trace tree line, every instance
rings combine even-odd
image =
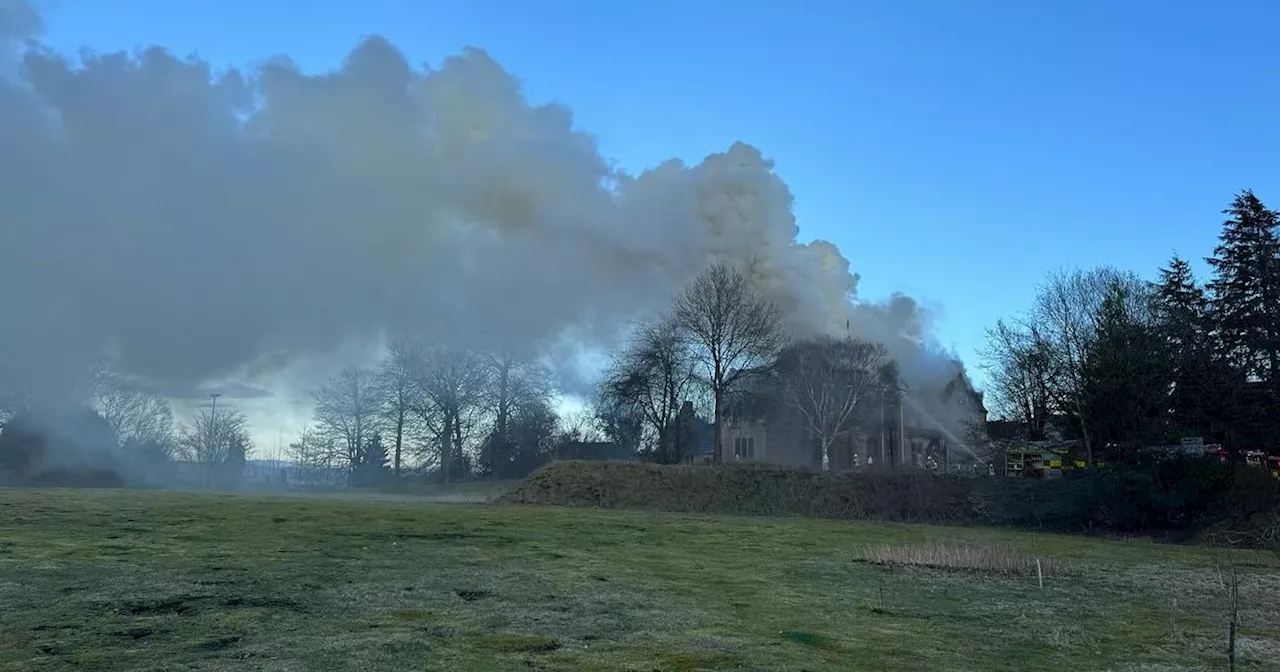
[[[373,485],[409,478],[448,482],[474,478],[519,479],[554,457],[602,457],[591,450],[607,450],[609,455],[671,463],[685,462],[694,451],[721,446],[728,408],[751,381],[767,383],[772,399],[794,413],[825,465],[829,447],[863,425],[872,406],[897,389],[893,364],[882,345],[850,337],[796,337],[787,330],[784,310],[752,284],[738,267],[715,263],[690,282],[667,311],[637,323],[625,345],[611,357],[587,409],[561,418],[556,411],[557,391],[553,371],[538,362],[503,353],[402,339],[392,343],[376,366],[346,368],[313,392],[313,417],[288,448],[288,458],[317,481]],[[205,486],[230,486],[240,478],[253,447],[247,417],[237,409],[213,403],[179,424],[167,398],[134,385],[105,367],[95,375],[87,409],[72,423],[61,417],[53,423],[77,427],[73,434],[115,456],[118,469],[165,482],[171,476],[158,474],[178,461],[192,464]],[[51,420],[20,411],[0,431],[0,469],[19,471],[40,461],[40,451],[50,452],[38,428]],[[711,416],[711,437],[696,436],[697,413]]]
[[[91,374],[86,403],[54,408],[41,407],[19,399],[5,405],[0,432],[0,468],[22,479],[40,476],[40,472],[57,472],[67,479],[79,482],[91,471],[98,484],[172,484],[175,476],[173,464],[180,460],[195,466],[195,473],[188,475],[206,486],[230,487],[239,481],[252,446],[247,420],[241,411],[227,407],[202,409],[185,422],[176,422],[169,399],[137,385],[102,365]]]
[[[988,375],[986,398],[993,417],[1006,419],[1014,437],[1041,441],[1057,432],[1064,438],[1081,440],[1088,461],[1105,456],[1119,460],[1144,446],[1177,443],[1181,437],[1200,437],[1234,451],[1269,448],[1280,430],[1280,237],[1277,211],[1267,208],[1252,191],[1241,191],[1226,209],[1218,243],[1207,260],[1211,274],[1204,282],[1196,278],[1188,259],[1175,254],[1152,280],[1110,266],[1051,272],[1025,313],[1000,321],[988,331],[981,356]]]
[[[728,264],[713,264],[691,281],[667,311],[637,322],[623,347],[612,355],[587,409],[560,419],[555,412],[556,391],[551,372],[540,364],[490,352],[403,340],[393,343],[377,367],[344,369],[315,393],[314,419],[290,449],[292,460],[308,469],[347,469],[355,482],[375,482],[414,474],[445,482],[473,478],[520,478],[554,457],[605,457],[577,449],[585,443],[612,456],[672,463],[687,461],[696,449],[721,445],[727,407],[748,377],[764,378],[774,386],[776,398],[797,413],[819,452],[859,428],[886,390],[896,390],[895,371],[884,346],[853,338],[819,337],[796,339],[787,331],[784,310],[756,288],[742,271]],[[695,408],[712,417],[710,438],[695,436]]]
[[[373,484],[414,474],[448,482],[477,477],[504,479],[524,476],[545,461],[558,444],[584,439],[581,431],[562,428],[554,407],[556,388],[551,370],[541,364],[502,353],[423,343],[408,339],[393,342],[377,367],[344,369],[314,393],[314,418],[290,447],[290,457],[304,469],[346,469],[355,483]]]

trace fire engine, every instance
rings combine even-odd
[[[1072,455],[1071,444],[1041,447],[1029,446],[1023,448],[1006,450],[1005,455],[1006,464],[1005,475],[1011,477],[1056,478],[1066,471],[1086,468],[1086,462]]]
[[[1246,450],[1241,453],[1246,465],[1250,467],[1268,470],[1273,478],[1280,479],[1280,455],[1271,455],[1261,450]],[[1206,452],[1210,456],[1225,464],[1229,459],[1229,453],[1224,448],[1218,448]]]
[[[1250,450],[1244,452],[1245,461],[1247,465],[1251,467],[1267,469],[1272,477],[1280,480],[1280,455],[1269,455],[1263,451],[1259,450]]]

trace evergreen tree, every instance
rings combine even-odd
[[[481,476],[485,478],[501,478],[500,474],[504,472],[505,466],[512,461],[514,452],[514,443],[510,435],[510,420],[509,416],[503,422],[508,426],[504,429],[494,428],[481,446],[479,470]]]
[[[1209,321],[1209,302],[1204,290],[1196,281],[1188,261],[1176,255],[1170,261],[1168,267],[1160,269],[1154,297],[1157,325],[1167,359],[1170,388],[1169,403],[1169,428],[1178,435],[1213,434],[1220,414],[1214,412],[1217,405],[1214,396],[1221,392],[1214,369],[1214,349],[1211,342],[1212,330]]]
[[[1149,298],[1144,290],[1139,290],[1140,296],[1131,296],[1132,289],[1115,282],[1108,289],[1100,310],[1096,336],[1090,343],[1083,366],[1083,411],[1092,419],[1089,426],[1094,444],[1134,448],[1160,440],[1165,427],[1169,385],[1168,361],[1161,335],[1148,315]]]
[[[1229,360],[1253,381],[1266,381],[1273,392],[1280,393],[1280,239],[1277,235],[1277,212],[1268,209],[1250,190],[1237,195],[1230,208],[1224,211],[1230,218],[1224,222],[1219,244],[1207,260],[1214,270],[1214,278],[1209,284],[1211,303],[1217,335]]]
[[[1224,222],[1219,244],[1208,261],[1214,268],[1214,277],[1209,284],[1210,310],[1216,356],[1226,367],[1220,372],[1230,385],[1216,396],[1226,405],[1225,433],[1233,450],[1260,444],[1275,434],[1280,403],[1280,237],[1277,233],[1278,215],[1267,207],[1250,191],[1246,190],[1238,195],[1225,213],[1230,217]]]
[[[522,478],[544,464],[553,453],[558,419],[548,400],[535,398],[526,400],[513,409],[512,421],[510,429],[512,442],[510,458],[499,478]]]
[[[375,432],[359,453],[359,462],[356,469],[356,480],[359,485],[372,485],[385,483],[391,474],[391,459],[382,441],[380,432]]]
[[[29,471],[39,465],[47,449],[48,440],[37,419],[33,416],[21,413],[16,415],[0,428],[0,472],[8,471],[18,478],[26,477]]]
[[[228,444],[225,462],[221,466],[223,477],[223,487],[234,488],[238,486],[243,478],[246,467],[248,447],[244,436],[236,434],[227,438]]]
[[[642,415],[636,409],[609,399],[599,399],[595,406],[596,418],[606,439],[632,455],[639,454],[644,434],[644,421]]]
[[[1203,289],[1197,283],[1188,261],[1176,255],[1170,261],[1168,267],[1159,270],[1159,281],[1156,285],[1155,306],[1162,333],[1165,337],[1168,350],[1175,359],[1189,358],[1208,345],[1207,338],[1208,326],[1207,321],[1208,299]]]

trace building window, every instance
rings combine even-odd
[[[736,437],[734,441],[734,450],[735,458],[741,460],[747,460],[754,459],[754,437]]]

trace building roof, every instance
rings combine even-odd
[[[714,424],[694,415],[691,424],[693,439],[693,444],[688,452],[692,456],[711,456],[715,454],[714,435]]]

